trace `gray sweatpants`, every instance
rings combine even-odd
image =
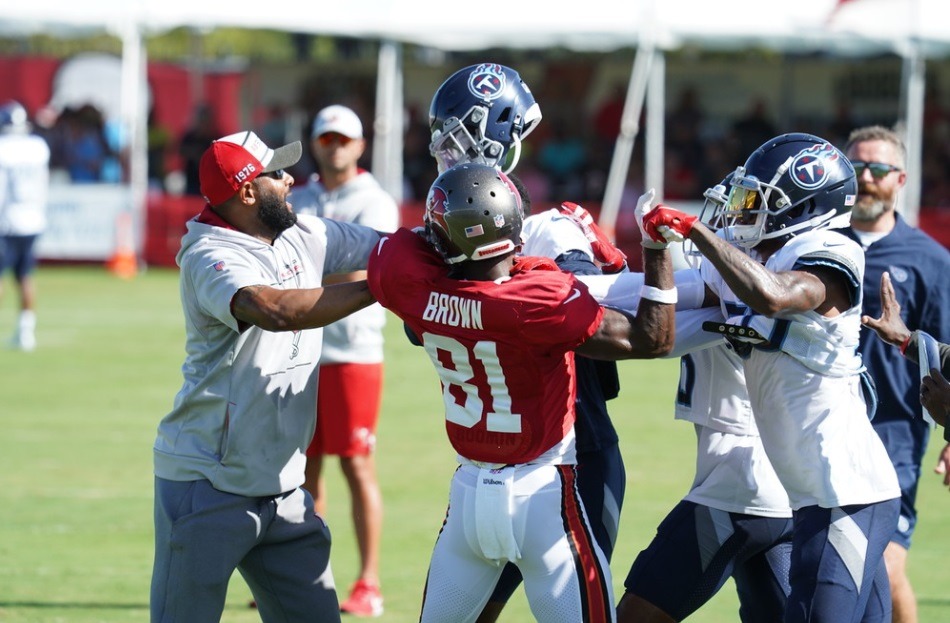
[[[155,550],[150,603],[152,623],[212,623],[221,619],[229,581],[235,569],[239,570],[253,593],[262,620],[266,623],[340,622],[339,605],[329,561],[331,538],[324,520],[312,512],[312,498],[303,489],[298,489],[278,496],[251,498],[215,490],[207,480],[180,482],[156,478],[154,510]]]

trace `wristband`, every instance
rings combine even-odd
[[[640,295],[641,300],[649,300],[660,303],[667,304],[676,304],[678,300],[677,288],[673,288],[666,290],[644,284],[641,288]]]
[[[899,348],[902,356],[906,356],[905,352],[911,340],[912,335],[911,333],[904,341],[900,346]]]

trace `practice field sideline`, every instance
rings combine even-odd
[[[155,269],[126,281],[98,268],[42,266],[37,273],[38,307],[38,349],[28,354],[0,349],[0,621],[39,623],[141,622],[148,619],[148,592],[152,555],[152,491],[151,448],[158,420],[168,411],[181,380],[183,332],[175,270]],[[387,329],[385,394],[379,433],[379,474],[386,507],[381,572],[386,611],[378,622],[416,621],[429,555],[443,517],[455,457],[445,437],[438,381],[425,355],[406,342],[400,324],[391,315]],[[672,402],[678,368],[677,361],[621,362],[621,397],[609,403],[626,461],[628,486],[613,569],[618,596],[630,562],[652,537],[657,523],[689,488],[694,468],[694,438],[688,424],[672,420]],[[950,497],[939,476],[930,473],[942,444],[939,431],[929,446],[919,497],[921,518],[910,559],[910,575],[918,596],[921,623],[950,622]],[[330,528],[334,530],[333,567],[341,593],[351,584],[358,565],[346,490],[334,459],[327,463]],[[714,600],[690,619],[706,623],[736,622],[737,602],[730,582]],[[260,621],[255,611],[246,608],[250,594],[239,575],[233,580],[224,621],[238,623]],[[5,342],[14,327],[15,301],[7,275],[0,312],[0,341]],[[514,623],[533,621],[520,591],[501,620]]]

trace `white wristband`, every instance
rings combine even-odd
[[[675,304],[678,300],[678,295],[676,287],[666,290],[650,286],[644,284],[641,288],[640,295],[641,300],[649,300],[665,304]]]

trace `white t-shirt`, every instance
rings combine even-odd
[[[28,236],[41,234],[47,226],[46,213],[48,199],[50,150],[45,140],[34,134],[0,133],[0,235]]]

